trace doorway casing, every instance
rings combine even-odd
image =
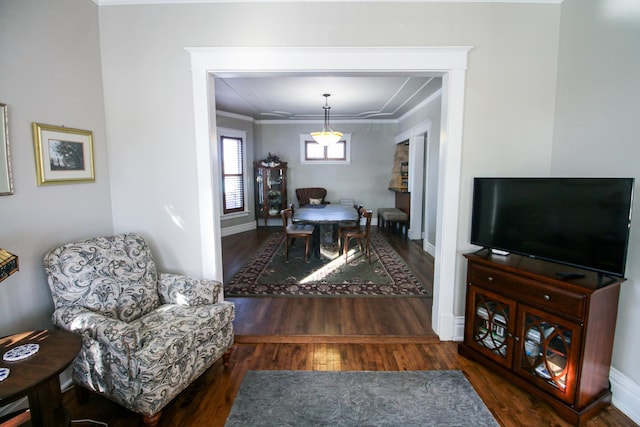
[[[211,219],[220,217],[220,179],[217,173],[218,157],[216,146],[216,116],[210,100],[215,99],[214,75],[226,76],[265,75],[296,73],[320,74],[327,73],[442,73],[442,108],[438,188],[438,202],[432,319],[432,327],[441,340],[453,340],[455,331],[455,319],[456,249],[458,220],[465,75],[469,46],[449,47],[288,47],[266,48],[244,47],[187,48],[191,59],[195,128],[202,264],[203,276],[223,281],[220,222]]]

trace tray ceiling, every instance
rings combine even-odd
[[[319,75],[309,76],[299,76],[220,77],[215,78],[216,110],[250,117],[258,121],[287,120],[323,120],[324,93],[332,94],[329,99],[331,122],[343,120],[397,120],[419,106],[431,97],[441,88],[442,80],[440,76],[380,75],[337,75],[333,76]]]

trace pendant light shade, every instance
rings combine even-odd
[[[324,112],[324,126],[322,131],[316,132],[312,132],[311,136],[315,141],[321,145],[326,146],[334,144],[342,138],[343,134],[332,130],[329,125],[329,111],[331,107],[328,104],[328,98],[331,94],[324,94],[325,100],[325,106],[323,106]]]

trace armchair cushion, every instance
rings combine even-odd
[[[212,280],[192,278],[176,274],[158,273],[146,242],[137,234],[122,234],[69,243],[51,251],[45,256],[44,265],[55,308],[52,318],[54,324],[63,329],[82,335],[84,345],[72,365],[74,382],[103,395],[131,410],[147,417],[155,417],[162,408],[206,370],[230,348],[234,340],[233,327],[235,308],[232,302],[218,301],[223,284]]]
[[[222,290],[222,284],[216,281],[204,279],[196,279],[181,275],[165,273],[159,273],[158,290],[160,297],[160,303],[165,304],[196,305],[211,304],[218,302],[218,296]]]

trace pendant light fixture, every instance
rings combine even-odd
[[[322,94],[325,98],[325,105],[323,106],[324,112],[324,126],[322,131],[316,132],[312,132],[311,135],[314,140],[321,145],[326,146],[332,145],[337,142],[342,138],[343,134],[332,130],[329,125],[329,111],[331,107],[328,104],[328,98],[331,94]]]

